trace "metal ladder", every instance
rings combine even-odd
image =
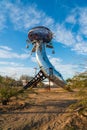
[[[23,87],[25,89],[26,89],[32,86],[33,88],[34,86],[35,85],[39,83],[39,82],[45,79],[46,79],[46,77],[42,71],[40,70],[36,76]]]

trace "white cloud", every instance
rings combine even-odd
[[[68,23],[75,24],[77,20],[76,21],[75,15],[72,15],[72,14],[68,16],[65,21]]]
[[[31,57],[31,61],[36,63],[37,61],[36,62],[36,57]]]
[[[77,43],[72,50],[74,50],[80,54],[84,54],[85,55],[86,54],[87,56],[87,43],[85,42],[86,43],[83,42],[81,43]]]
[[[87,8],[81,8],[83,9],[79,9],[79,20],[80,28],[80,32],[87,37]]]
[[[74,44],[75,42],[74,36],[72,32],[70,31],[72,30],[67,30],[64,25],[57,25],[55,30],[56,38],[54,38],[58,41],[56,42],[59,42],[68,46],[70,46]]]
[[[49,17],[42,11],[38,10],[36,5],[34,4],[33,4],[26,6],[27,7],[21,5],[19,1],[19,4],[14,3],[14,4],[10,2],[6,2],[6,1],[4,2],[0,2],[2,6],[0,6],[0,8],[2,8],[1,13],[3,17],[2,23],[2,24],[4,28],[5,22],[3,21],[7,21],[9,18],[10,20],[13,24],[13,26],[14,26],[16,30],[25,30],[30,28],[36,25],[42,25],[51,26],[54,22],[54,20],[50,17]],[[4,9],[5,10],[4,12],[6,13],[3,13],[3,11]],[[3,9],[2,7],[3,5],[4,7]],[[3,16],[8,16],[6,17]]]
[[[0,75],[9,76],[15,78],[19,78],[20,76],[26,74],[24,75],[34,76],[35,72],[34,68],[30,67],[27,67],[22,64],[14,62],[0,61],[0,67],[1,65],[0,70]],[[58,71],[63,75],[64,79],[70,78],[71,77],[77,72],[78,68],[78,66],[77,65],[69,64],[63,64],[63,61],[59,58],[54,58],[53,56],[53,59],[50,55],[49,59],[57,71]]]
[[[0,61],[0,65],[2,68],[2,64],[4,66],[9,66],[9,64],[11,68],[11,66],[14,67],[21,67],[25,65],[14,62],[2,61]]]
[[[83,40],[83,36],[82,38],[81,34],[77,34],[75,38],[76,38],[77,43],[81,42],[82,44]]]
[[[71,10],[69,16],[68,14],[68,18],[67,16],[65,22],[72,23],[74,25],[78,25],[77,30],[76,29],[77,33],[76,36],[79,32],[80,35],[83,35],[87,37],[87,7],[81,7],[83,8],[80,7],[76,7],[78,8],[73,8],[75,9]],[[73,25],[73,27],[74,27],[74,26]]]
[[[12,51],[11,52],[12,49],[6,46],[1,46],[0,53],[0,58],[8,58],[6,59],[11,58],[16,58],[25,59],[29,57],[29,54],[23,53],[24,54],[19,54]]]
[[[50,61],[54,64],[62,62],[63,61],[59,58],[57,58],[49,56]]]
[[[78,7],[71,10],[70,11],[63,22],[60,23],[62,24],[57,23],[54,19],[49,16],[45,15],[47,14],[41,10],[38,9],[36,4],[34,4],[23,6],[24,5],[20,4],[20,0],[19,0],[17,5],[17,2],[13,3],[5,1],[2,2],[1,0],[0,5],[0,28],[1,30],[7,27],[7,24],[8,20],[12,23],[13,27],[17,30],[21,30],[23,31],[30,28],[35,26],[42,25],[49,27],[52,29],[56,36],[55,39],[56,41],[61,43],[71,48],[71,50],[73,50],[80,54],[87,55],[87,41],[85,38],[84,40],[84,35],[87,39],[87,7],[81,8]],[[28,56],[24,55],[20,55],[20,56],[14,53],[14,56],[12,57],[19,57],[24,58]],[[73,25],[67,28],[66,25],[68,23],[72,24]],[[84,46],[84,48],[79,47],[81,46]],[[85,45],[84,43],[85,41]],[[85,47],[85,51],[84,49]],[[75,28],[76,27],[78,28]]]
[[[0,46],[0,48],[1,48],[8,51],[12,50],[13,49],[7,46]]]
[[[59,42],[71,48],[71,50],[73,50],[79,54],[86,55],[87,55],[87,38],[86,40],[87,36],[87,7],[83,8],[81,8],[73,9],[68,15],[63,23],[64,24],[56,24],[56,30],[55,28],[54,32],[56,36],[55,40],[58,42]],[[67,22],[72,24],[73,25],[68,28],[66,26]],[[73,31],[74,30],[76,31]]]
[[[1,68],[0,69],[0,75],[7,76],[9,76],[13,78],[18,78],[16,79],[20,78],[21,75],[25,75],[25,74],[30,76],[34,76],[34,72],[35,70],[31,67],[11,67],[5,66]]]
[[[6,26],[5,21],[6,23],[5,16],[4,15],[0,13],[0,31],[2,31],[5,27],[6,29]]]
[[[2,0],[1,2],[0,0],[0,31],[1,31],[6,28],[7,28],[6,21],[6,16],[7,18],[6,12],[3,7],[4,7],[3,4]]]
[[[72,64],[63,64],[62,60],[58,58],[54,58],[50,57],[50,60],[53,65],[57,71],[58,71],[63,75],[65,79],[72,77],[74,74],[75,76],[75,74],[78,69],[78,65]]]

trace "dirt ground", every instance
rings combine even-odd
[[[77,102],[78,99],[76,95],[77,91],[76,90],[73,92],[68,92],[64,90],[61,88],[56,88],[52,89],[52,87],[50,91],[49,91],[46,89],[38,89],[34,91],[38,93],[30,93],[26,92],[25,95],[21,96],[18,98],[12,98],[7,106],[2,106],[0,103],[0,130],[87,130],[87,120],[85,117],[79,116],[77,112],[71,112],[69,106],[74,103]]]

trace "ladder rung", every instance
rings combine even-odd
[[[46,78],[43,72],[40,70],[36,76],[30,81],[27,83],[28,84],[23,87],[25,89],[27,89],[29,87],[33,86]]]

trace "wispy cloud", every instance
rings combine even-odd
[[[1,67],[4,66],[17,67],[21,67],[25,65],[19,63],[13,62],[4,61],[0,61],[0,65]]]
[[[7,46],[0,46],[0,48],[1,48],[8,51],[12,50],[13,49]]]
[[[2,31],[5,27],[6,29],[6,22],[5,24],[6,19],[5,21],[5,16],[4,15],[0,13],[0,31]]]
[[[56,70],[60,72],[61,72],[61,73],[64,77],[66,79],[73,76],[74,74],[75,76],[75,72],[76,73],[78,69],[78,65],[70,64],[63,64],[63,61],[59,58],[50,57],[50,60],[53,65],[54,67],[55,65]],[[66,74],[67,74],[67,75],[66,76]]]
[[[73,50],[77,52],[79,53],[77,54],[80,54],[87,55],[87,43],[86,42],[82,42],[77,44],[73,47],[72,51]]]
[[[73,33],[72,34],[71,30],[67,30],[67,28],[63,25],[58,24],[56,27],[55,31],[56,37],[55,36],[56,41],[66,45],[68,46],[72,46],[75,42],[75,39]]]
[[[19,78],[20,76],[25,74],[26,75],[34,76],[35,72],[34,68],[30,67],[26,67],[25,65],[19,63],[13,62],[4,61],[0,61],[0,67],[1,65],[0,70],[0,74],[6,76],[4,75],[13,76],[15,75],[16,76],[12,78]],[[75,72],[76,73],[78,69],[78,65],[70,64],[63,64],[63,63],[62,59],[49,56],[49,58],[50,62],[54,65],[52,66],[55,66],[55,69],[61,73],[64,77],[66,79],[73,76],[74,74],[75,76]],[[35,62],[34,60],[33,62]]]
[[[7,17],[6,12],[3,7],[3,3],[4,2],[0,1],[0,31],[1,31],[6,28],[7,28],[6,21]]]
[[[77,23],[76,22],[76,20],[75,15],[72,15],[72,14],[68,16],[65,21],[68,23],[73,24]]]
[[[13,77],[14,78],[20,78],[21,75],[25,75],[26,74],[27,75],[34,76],[34,69],[31,67],[14,67],[10,66],[12,67],[7,66],[3,66],[2,69],[0,66],[0,75]]]
[[[36,57],[31,57],[31,61],[36,63],[37,61],[36,62]]]
[[[64,22],[60,24],[56,24],[56,29],[54,31],[56,36],[55,40],[56,38],[56,41],[61,43],[71,48],[71,50],[73,50],[79,54],[86,55],[87,55],[87,7],[83,8],[78,8],[74,9],[70,12],[71,13],[67,15],[65,21],[62,21]],[[67,27],[67,22],[68,24],[69,27]]]
[[[87,8],[82,8],[84,9],[79,9],[79,22],[80,28],[80,32],[87,37]]]
[[[12,23],[14,29],[19,30],[23,30],[21,31],[27,30],[32,27],[39,25],[42,25],[50,27],[55,34],[56,36],[55,40],[57,41],[55,42],[59,42],[71,48],[71,50],[76,51],[78,54],[87,55],[87,7],[79,7],[75,8],[69,12],[66,16],[65,20],[62,21],[61,24],[57,22],[52,18],[46,14],[46,13],[41,10],[38,9],[36,4],[32,4],[29,6],[30,5],[23,6],[19,0],[17,5],[17,2],[13,3],[9,1],[0,1],[0,28],[1,30],[9,26],[6,24],[8,20]],[[14,53],[15,57],[19,57],[19,56],[15,54]],[[25,55],[21,55],[21,57],[26,57]],[[68,22],[68,26],[67,28],[67,24]],[[2,8],[3,7],[5,8]]]
[[[12,51],[11,52],[12,49],[6,46],[0,46],[0,58],[8,58],[6,59],[11,58],[18,58],[16,59],[20,58],[21,59],[25,59],[29,57],[29,54],[23,53],[24,54],[19,54]]]
[[[14,28],[17,30],[25,30],[30,28],[36,25],[40,25],[38,24],[49,26],[49,25],[51,26],[53,24],[54,20],[50,17],[46,15],[43,11],[38,10],[36,4],[32,4],[29,6],[25,6],[27,7],[20,5],[22,4],[15,4],[17,3],[12,4],[14,3],[3,1],[5,2],[0,2],[4,7],[1,11],[3,17],[1,17],[1,21],[2,23],[1,25],[4,29],[5,23],[4,21],[7,21],[9,18],[10,20],[13,24]],[[3,13],[3,11],[4,9],[5,10],[4,12],[6,13]]]

